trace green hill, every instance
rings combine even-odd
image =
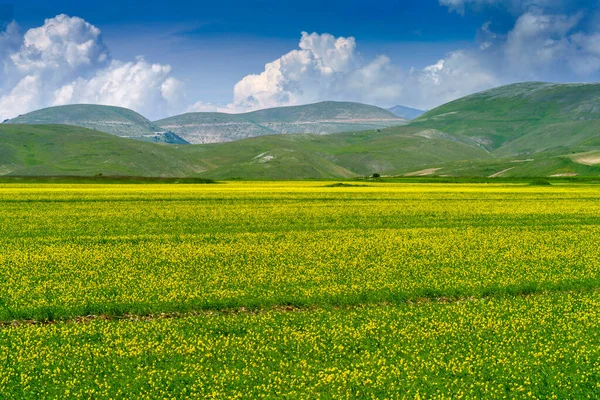
[[[314,120],[314,126],[327,126],[326,121],[355,121],[369,109],[372,120],[399,122],[398,118],[386,119],[389,113],[385,110],[353,103],[335,103],[274,109],[236,115],[197,113],[174,117],[181,124],[196,129],[203,126],[227,126],[251,125],[263,130],[257,137],[221,143],[174,146],[137,141],[79,127],[59,125],[0,124],[0,175],[126,175],[172,177],[184,176],[223,179],[229,178],[262,179],[347,178],[377,174],[391,176],[458,176],[501,177],[562,176],[600,176],[600,84],[564,84],[524,83],[497,88],[460,99],[430,111],[408,125],[329,134],[263,134],[285,126],[308,126],[308,120]],[[100,108],[110,112],[103,121],[117,121],[114,113],[122,111]],[[239,137],[252,133],[240,127]],[[221,131],[221,139],[234,137]],[[125,109],[123,118],[133,118]]]
[[[144,141],[161,142],[176,144],[186,144],[184,140],[171,132],[165,132],[141,115],[131,110],[125,108],[99,105],[78,104],[46,108],[28,113],[6,122],[10,124],[29,124],[33,125],[46,124],[60,124],[77,126],[108,133],[122,137],[126,137]]]
[[[266,136],[220,144],[173,146],[140,142],[78,127],[54,125],[16,125],[2,124],[0,128],[0,173],[14,175],[88,175],[193,176],[213,178],[279,179],[326,178],[345,178],[368,175],[377,172],[385,175],[420,169],[424,165],[444,163],[466,159],[484,159],[489,156],[481,149],[444,136],[437,137],[424,135],[417,129],[402,127],[353,133],[342,133],[327,135],[315,135],[307,134]]]
[[[558,84],[530,82],[504,86],[465,97],[441,106],[430,111],[413,121],[410,125],[432,128],[454,135],[461,136],[481,145],[496,156],[532,155],[539,152],[570,149],[598,136],[600,125],[600,84]]]
[[[446,138],[421,136],[419,129],[398,127],[390,129],[322,135],[305,134],[264,136],[235,142],[200,146],[204,151],[203,160],[218,167],[200,175],[217,179],[236,177],[247,179],[266,178],[295,178],[299,177],[326,178],[363,176],[379,173],[383,175],[392,175],[404,171],[420,170],[423,165],[469,159],[484,159],[489,157],[486,152],[479,148]],[[192,151],[198,146],[191,146],[182,151]]]
[[[155,176],[194,176],[208,168],[201,160],[182,157],[176,152],[177,146],[167,146],[163,144],[148,143],[119,137],[105,133],[84,128],[62,125],[38,125],[0,124],[0,174],[9,175],[81,175],[88,176],[100,174],[108,175]]]
[[[155,122],[161,129],[174,132],[191,143],[213,143],[228,142],[246,138],[268,135],[300,133],[326,134],[377,129],[406,124],[406,120],[397,117],[389,111],[373,106],[356,103],[342,102],[322,102],[314,104],[299,106],[274,108],[242,114],[208,113],[190,113],[168,118]]]

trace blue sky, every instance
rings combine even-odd
[[[283,0],[170,2],[152,0],[141,3],[127,0],[95,2],[65,0],[43,1],[21,0],[12,3],[0,0],[0,17],[5,20],[4,32],[0,38],[0,59],[4,64],[4,73],[0,77],[0,117],[8,117],[35,107],[81,102],[92,102],[128,106],[154,118],[185,111],[216,110],[230,112],[324,100],[352,100],[387,106],[398,103],[415,107],[430,108],[463,95],[501,84],[526,80],[579,81],[597,80],[600,67],[600,49],[597,14],[599,2],[586,0],[449,0],[393,1],[322,0],[288,1]]]

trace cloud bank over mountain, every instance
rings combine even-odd
[[[22,35],[15,23],[10,24],[4,33],[0,34],[0,56],[4,67],[0,82],[0,118],[5,119],[43,107],[76,103],[95,103],[128,107],[151,117],[161,117],[181,107],[179,94],[180,82],[170,76],[171,67],[167,65],[150,64],[141,57],[127,62],[111,59],[110,53],[104,43],[99,29],[81,18],[68,16],[63,14],[46,20],[43,26],[29,30]]]
[[[62,14],[46,20],[42,26],[21,33],[17,23],[6,24],[0,35],[0,119],[9,118],[47,106],[81,103],[93,103],[127,107],[155,119],[187,111],[209,111],[242,112],[270,107],[305,104],[327,100],[354,101],[387,107],[398,104],[423,109],[428,109],[466,95],[502,84],[528,80],[564,81],[568,80],[585,81],[600,79],[600,32],[594,7],[589,0],[440,0],[440,6],[447,8],[449,12],[464,15],[475,13],[490,17],[473,36],[473,41],[430,61],[430,65],[412,68],[400,68],[406,61],[383,54],[368,58],[361,53],[360,40],[350,36],[336,36],[326,33],[302,33],[297,47],[267,63],[263,69],[242,77],[232,88],[232,100],[227,104],[215,104],[200,93],[193,98],[186,92],[186,84],[177,78],[170,65],[150,63],[141,56],[126,60],[115,60],[103,41],[100,29],[83,19]],[[513,23],[509,26],[496,23],[493,17],[500,12]]]
[[[586,1],[536,0],[440,0],[440,4],[453,12],[464,14],[468,12],[484,13],[490,9],[501,10],[513,16],[514,24],[509,30],[495,33],[493,20],[484,23],[474,35],[474,43],[444,55],[436,62],[426,67],[403,70],[386,55],[381,55],[369,60],[362,58],[355,37],[335,37],[329,34],[303,33],[297,48],[266,64],[263,72],[247,75],[234,86],[234,102],[224,107],[218,107],[205,103],[198,103],[189,109],[196,110],[242,111],[270,107],[310,103],[326,99],[364,102],[379,105],[401,104],[423,109],[428,109],[471,93],[504,84],[528,80],[594,80],[600,78],[600,31],[585,18]]]
[[[353,101],[379,105],[406,104],[419,108],[428,108],[498,84],[495,77],[467,52],[459,50],[448,54],[434,64],[421,69],[412,69],[404,71],[385,55],[380,55],[366,61],[357,50],[357,43],[355,37],[335,37],[329,34],[308,33],[303,32],[297,49],[291,51],[266,65],[262,73],[247,75],[234,86],[234,101],[227,106],[219,107],[200,102],[190,107],[191,112],[211,110],[238,112],[272,107],[305,104],[326,100]]]

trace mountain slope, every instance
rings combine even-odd
[[[0,175],[77,175],[90,176],[100,174],[107,175],[160,176],[194,176],[208,169],[206,164],[194,157],[183,157],[177,151],[178,146],[168,146],[122,138],[105,133],[78,127],[62,125],[20,125],[0,124]]]
[[[78,104],[46,108],[28,113],[6,122],[10,124],[29,124],[33,125],[44,124],[59,124],[77,126],[108,133],[122,137],[126,137],[144,141],[163,142],[177,144],[185,144],[186,142],[175,134],[168,132],[161,132],[160,128],[141,115],[131,110],[125,108],[99,105]]]
[[[373,174],[419,176],[429,175],[446,176],[511,177],[536,176],[600,176],[600,84],[561,85],[538,83],[526,83],[507,86],[472,95],[434,109],[405,126],[321,135],[312,134],[266,135],[273,126],[308,126],[308,119],[316,126],[324,126],[326,121],[356,120],[357,115],[364,115],[365,106],[345,103],[334,103],[269,110],[239,115],[215,114],[189,114],[177,117],[181,123],[188,123],[196,130],[202,121],[209,125],[221,118],[224,125],[247,124],[264,130],[258,137],[223,143],[171,146],[140,142],[74,126],[52,125],[0,124],[0,174],[25,175],[94,175],[186,176],[214,178],[273,179],[346,178]],[[372,107],[370,116],[386,122],[387,111]]]
[[[412,120],[417,118],[426,112],[426,111],[421,110],[403,106],[399,105],[390,108],[387,110],[391,112],[395,115],[401,118],[408,120]]]
[[[265,136],[218,144],[171,146],[136,141],[78,127],[54,125],[16,125],[0,124],[0,175],[128,175],[132,176],[232,178],[264,179],[348,178],[379,173],[383,175],[493,176],[510,177],[563,175],[600,176],[600,140],[595,139],[573,147],[567,151],[557,150],[539,153],[532,157],[512,157],[496,158],[467,139],[434,130],[410,126],[358,132],[317,135],[306,134]]]
[[[203,161],[219,167],[204,172],[200,176],[218,179],[237,177],[248,179],[310,177],[342,177],[363,176],[379,173],[383,175],[391,175],[406,171],[412,171],[420,169],[422,165],[468,159],[484,159],[490,157],[482,149],[447,138],[422,136],[419,129],[398,127],[389,129],[321,135],[303,134],[265,136],[227,143],[182,148],[183,152],[192,151],[197,147],[204,148]],[[308,173],[307,167],[326,172],[317,175]]]
[[[174,132],[191,143],[213,143],[228,142],[246,138],[277,134],[305,133],[326,134],[374,129],[378,129],[405,124],[405,120],[397,117],[388,111],[377,107],[357,103],[339,102],[323,102],[304,106],[282,107],[263,110],[242,114],[206,113],[190,113],[168,118],[154,122],[163,130],[168,130]]]
[[[307,134],[266,136],[221,144],[170,146],[140,142],[78,127],[54,125],[16,125],[2,124],[0,128],[0,174],[23,175],[98,175],[181,176],[198,176],[219,178],[272,179],[345,178],[375,173],[390,174],[418,169],[424,165],[468,159],[480,159],[488,157],[486,151],[444,136],[422,135],[420,130],[402,127],[353,133],[341,133],[323,136]]]
[[[504,86],[465,97],[441,106],[426,113],[412,122],[411,125],[437,129],[450,134],[463,137],[480,144],[497,156],[529,155],[544,151],[557,150],[566,150],[598,136],[600,125],[600,84],[557,84],[534,82],[529,82]]]

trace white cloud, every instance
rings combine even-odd
[[[386,56],[378,56],[369,61],[364,61],[356,49],[356,42],[354,38],[334,37],[328,34],[311,34],[303,33],[299,45],[300,50],[293,50],[265,66],[265,70],[259,74],[248,75],[234,86],[234,102],[227,106],[227,110],[236,112],[271,107],[311,103],[326,100],[342,100],[384,105],[403,104],[412,106],[429,108],[477,90],[487,89],[496,82],[492,74],[488,71],[466,52],[454,52],[436,64],[420,70],[415,70],[405,73]]]
[[[491,23],[486,23],[477,32],[476,40],[482,53],[478,57],[483,63],[487,63],[503,81],[510,82],[533,79],[551,81],[558,80],[562,81],[600,78],[600,31],[595,24],[589,24],[589,16],[595,13],[590,0],[440,0],[440,5],[447,6],[450,10],[463,14],[467,8],[474,10],[489,10],[495,7],[507,10],[515,15],[514,27],[505,34],[496,34],[490,29]]]
[[[356,44],[354,38],[337,38],[328,34],[310,34],[303,32],[299,45],[300,49],[289,52],[273,62],[266,64],[264,71],[257,75],[248,75],[234,86],[234,102],[228,107],[233,110],[244,109],[255,109],[314,102],[322,98],[324,94],[333,93],[339,89],[339,82],[350,72],[354,70],[357,63]]]
[[[539,12],[528,12],[519,17],[514,27],[508,34],[503,54],[512,75],[530,78],[542,77],[553,73],[574,74],[579,77],[589,77],[600,72],[600,31],[585,32],[579,29],[582,14],[568,15],[550,15]]]
[[[56,70],[69,71],[87,67],[92,68],[101,66],[106,63],[109,57],[109,53],[101,38],[101,33],[99,29],[80,18],[62,14],[46,20],[43,26],[26,31],[21,49],[12,55],[11,59],[19,70],[28,73],[51,69]]]
[[[417,97],[416,107],[427,109],[451,101],[469,94],[496,86],[500,83],[494,73],[483,67],[477,59],[462,51],[457,51],[447,55],[444,59],[419,71],[412,71],[408,86],[409,92]]]
[[[133,109],[145,115],[157,115],[166,111],[171,103],[178,103],[177,90],[183,90],[178,80],[168,76],[171,70],[169,66],[147,63],[143,58],[139,58],[134,62],[125,63],[113,60],[108,67],[100,70],[92,77],[88,79],[80,78],[57,89],[55,93],[55,99],[53,105],[59,105],[79,103],[87,103],[119,106]]]
[[[262,72],[245,76],[233,88],[233,102],[225,106],[199,101],[189,106],[185,94],[185,85],[172,76],[170,66],[150,63],[141,57],[128,62],[111,59],[99,29],[80,18],[60,15],[45,21],[44,25],[21,34],[16,24],[10,24],[0,37],[0,119],[8,118],[46,106],[76,103],[91,103],[113,105],[131,108],[152,119],[187,111],[239,112],[279,106],[304,104],[327,100],[354,101],[385,106],[399,104],[421,108],[431,108],[451,100],[504,83],[527,79],[553,80],[555,76],[597,77],[600,72],[600,31],[583,29],[583,14],[547,11],[544,7],[558,6],[561,0],[440,0],[441,4],[459,12],[467,6],[500,6],[520,11],[511,31],[493,32],[491,22],[485,23],[477,32],[475,44],[470,48],[454,51],[426,67],[404,71],[384,54],[367,60],[359,53],[356,40],[352,37],[336,37],[330,34],[302,33],[298,47],[267,64]]]
[[[507,61],[512,69],[536,71],[536,68],[543,68],[552,64],[557,60],[566,57],[570,50],[571,44],[567,35],[578,23],[581,17],[573,16],[536,14],[528,12],[519,17],[513,29],[508,35],[505,52]]]
[[[39,76],[30,75],[25,77],[7,94],[0,97],[0,121],[10,117],[14,117],[24,112],[23,110],[35,109],[40,107],[40,99],[41,85]]]
[[[111,60],[109,51],[103,42],[100,30],[81,18],[59,15],[45,21],[43,26],[29,30],[22,36],[14,34],[19,31],[14,23],[0,36],[0,59],[4,65],[4,75],[0,84],[0,119],[10,118],[45,106],[80,103],[94,103],[132,108],[150,118],[158,118],[183,109],[184,89],[182,83],[170,76],[171,66],[147,63],[142,57],[130,62]]]

